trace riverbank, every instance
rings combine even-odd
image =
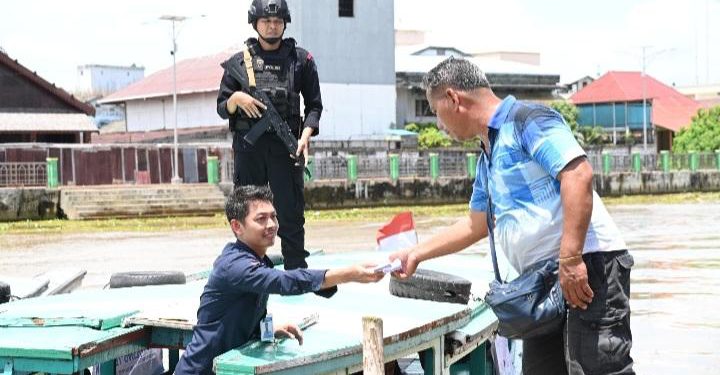
[[[633,341],[632,355],[636,362],[636,371],[641,374],[670,374],[683,373],[703,375],[717,374],[720,352],[714,349],[720,347],[720,244],[720,196],[716,194],[683,194],[667,196],[655,196],[606,199],[608,209],[636,261],[632,271],[631,293]],[[23,233],[17,228],[0,237],[0,274],[16,277],[30,277],[49,270],[66,267],[82,268],[88,271],[82,289],[97,289],[106,284],[112,273],[154,270],[171,270],[193,273],[209,269],[223,247],[232,237],[223,217],[219,215],[212,218],[175,218],[120,222],[29,222],[31,226],[39,225],[33,232]],[[421,241],[439,233],[467,210],[467,205],[427,207],[390,207],[375,209],[309,212],[306,227],[306,243],[309,249],[323,249],[327,254],[373,250],[376,246],[375,235],[378,229],[393,214],[405,209],[415,211],[417,233]],[[463,252],[485,255],[477,267],[489,267],[488,244],[484,239]],[[72,233],[75,223],[82,224],[84,232]],[[208,221],[213,226],[201,230],[195,225]],[[279,252],[279,241],[275,242],[272,252]],[[50,225],[55,225],[56,232],[49,231]]]
[[[72,233],[103,232],[136,232],[181,231],[225,228],[227,224],[224,213],[219,213],[213,216],[199,217],[174,217],[75,221],[59,219],[0,223],[0,236],[5,234]],[[403,211],[411,211],[416,218],[426,218],[456,216],[464,215],[467,211],[467,204],[450,204],[448,205],[388,206],[380,207],[315,210],[306,210],[306,222],[341,221],[367,220],[378,221],[387,220],[397,213]],[[701,203],[720,202],[720,192],[697,192],[689,193],[650,195],[637,195],[602,198],[606,205],[636,205]]]

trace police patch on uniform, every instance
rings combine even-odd
[[[255,60],[255,65],[254,69],[258,71],[263,71],[265,66],[265,63],[263,59],[259,57],[258,56]]]

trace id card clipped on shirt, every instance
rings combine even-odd
[[[260,321],[260,325],[261,341],[264,342],[274,342],[274,330],[273,323],[272,314],[268,313],[265,318]]]

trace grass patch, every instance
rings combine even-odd
[[[227,224],[224,214],[217,214],[213,216],[195,216],[151,218],[117,219],[79,221],[62,220],[26,221],[18,222],[0,223],[0,235],[9,234],[36,234],[100,232],[151,232],[225,228]],[[308,223],[328,221],[385,221],[401,211],[412,211],[416,217],[432,217],[461,216],[468,212],[468,204],[459,204],[428,206],[405,206],[317,210],[307,210],[305,216]],[[656,195],[643,195],[603,198],[604,202],[608,205],[701,203],[712,202],[720,202],[720,191],[710,193],[691,193]]]

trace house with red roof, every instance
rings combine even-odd
[[[84,103],[60,88],[49,82],[18,62],[0,49],[0,109],[0,143],[29,143],[33,142],[56,143],[80,143],[89,142],[91,134],[98,131],[92,119],[95,113],[94,107]]]
[[[611,134],[615,142],[628,132],[641,144],[646,140],[648,145],[652,145],[656,151],[671,149],[675,133],[690,124],[693,117],[703,105],[648,75],[644,75],[640,72],[630,72],[610,71],[570,97],[570,101],[579,108],[578,124],[582,126],[601,126]]]

